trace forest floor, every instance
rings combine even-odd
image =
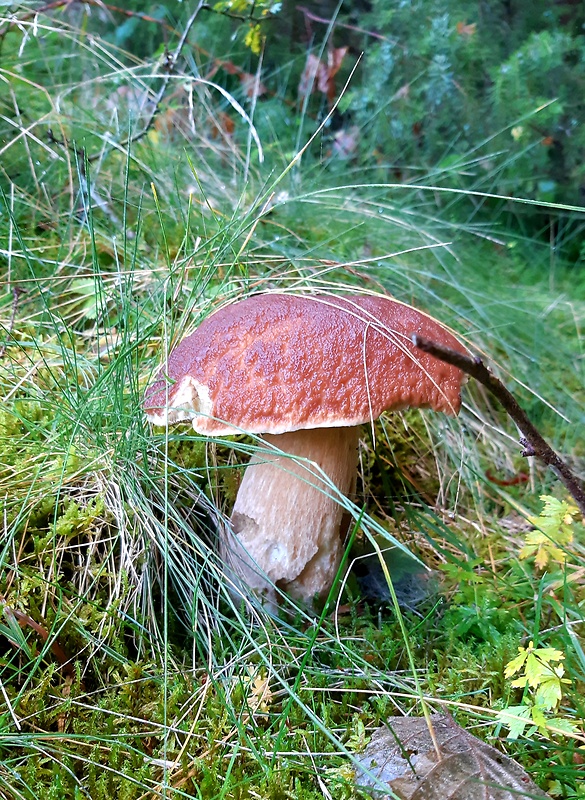
[[[506,383],[536,425],[582,477],[585,471],[585,270],[557,253],[553,236],[570,218],[570,210],[528,206],[470,191],[450,193],[447,186],[377,182],[327,151],[323,130],[301,150],[258,138],[244,111],[210,85],[197,88],[197,126],[181,126],[189,107],[187,92],[166,108],[166,129],[153,125],[135,137],[130,126],[148,122],[148,107],[124,119],[121,100],[143,84],[131,70],[122,76],[114,49],[102,46],[96,81],[47,88],[39,76],[48,54],[23,38],[29,71],[9,84],[18,124],[1,151],[12,167],[1,175],[0,394],[0,497],[2,501],[0,656],[0,795],[12,798],[263,798],[370,797],[358,764],[374,733],[396,716],[424,717],[447,710],[460,726],[514,759],[553,797],[583,797],[585,662],[585,530],[575,504],[551,471],[523,455],[515,425],[479,384],[466,384],[459,418],[412,410],[387,414],[360,438],[360,470],[356,498],[341,501],[357,522],[346,556],[349,569],[317,615],[285,598],[278,614],[269,611],[251,594],[234,597],[216,548],[216,532],[229,514],[244,466],[256,443],[248,436],[209,439],[184,426],[154,428],[145,421],[141,398],[169,349],[222,302],[264,290],[380,292],[419,307],[443,322]],[[73,52],[82,57],[81,37],[68,32]],[[43,31],[49,48],[55,28]]]

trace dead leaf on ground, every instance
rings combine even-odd
[[[298,86],[298,93],[301,98],[314,91],[315,85],[319,92],[326,94],[330,105],[335,100],[335,76],[340,69],[349,47],[345,47],[333,48],[328,50],[326,63],[313,54],[308,54],[307,61]]]
[[[392,98],[393,100],[398,99],[407,99],[410,95],[410,83],[406,83],[396,91]]]
[[[356,153],[360,139],[360,131],[359,127],[354,125],[346,129],[342,129],[336,132],[334,137],[332,149],[334,154],[339,158],[343,159],[347,159],[351,157]]]
[[[457,23],[456,28],[457,33],[461,36],[471,37],[475,35],[477,30],[477,23],[466,24],[468,23],[461,21]]]
[[[251,98],[255,96],[258,97],[264,95],[267,90],[265,85],[258,80],[256,75],[248,73],[242,73],[240,76],[240,82],[242,90],[247,98]]]
[[[357,775],[357,784],[375,789],[375,795],[381,797],[386,794],[380,789],[380,783],[387,785],[397,797],[403,800],[517,800],[531,798],[545,798],[549,796],[538,788],[523,769],[514,761],[463,729],[447,714],[436,714],[431,717],[433,731],[440,754],[439,758],[425,718],[392,717],[387,720],[387,725],[377,729],[359,760],[361,767],[368,771]]]
[[[318,73],[321,68],[321,63],[318,57],[309,52],[303,72],[300,79],[297,91],[300,97],[304,97],[312,91],[314,83],[318,80]]]

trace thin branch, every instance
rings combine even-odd
[[[204,0],[199,0],[198,4],[188,20],[174,52],[170,53],[166,53],[162,65],[164,72],[161,85],[153,100],[152,109],[142,129],[137,133],[120,142],[118,146],[124,148],[143,138],[147,135],[158,113],[160,105],[168,87],[170,80],[176,69],[176,66],[189,35],[199,13],[204,6]],[[90,162],[100,158],[102,152],[89,155],[86,159]]]
[[[212,5],[204,3],[201,8],[206,11],[235,20],[242,22],[248,22],[252,24],[261,22],[273,17],[254,17],[254,7],[246,14],[239,14],[231,12],[227,10],[223,10],[216,8]]]
[[[524,449],[522,455],[527,457],[534,456],[554,471],[575,500],[585,518],[585,484],[573,472],[566,462],[550,447],[513,396],[501,381],[489,369],[479,357],[470,357],[413,333],[411,339],[414,345],[421,350],[437,358],[458,368],[475,379],[489,390],[500,403],[517,426],[523,437],[520,442]]]
[[[336,19],[334,24],[338,27],[366,35],[366,36],[389,42],[395,45],[399,45],[398,40],[392,39],[381,34],[376,31],[367,30],[356,26],[340,22]],[[301,12],[306,20],[312,21],[323,24],[330,25],[331,23],[331,19],[324,18],[317,15],[305,6],[297,5],[296,9]]]

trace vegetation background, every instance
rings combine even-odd
[[[584,175],[585,9],[581,2],[418,0],[293,3],[249,2],[3,2],[0,6],[0,499],[2,506],[0,550],[0,796],[11,798],[354,798],[371,796],[356,765],[374,730],[394,716],[448,709],[460,724],[518,761],[552,797],[584,798],[584,524],[552,474],[521,455],[514,426],[479,386],[468,384],[462,416],[454,422],[416,411],[386,416],[361,441],[358,505],[343,499],[356,524],[348,561],[353,567],[316,619],[290,602],[276,619],[249,596],[232,597],[213,544],[254,441],[247,437],[209,441],[184,429],[151,430],[140,412],[143,391],[171,345],[223,300],[267,288],[383,291],[425,309],[453,328],[474,352],[484,356],[579,475],[585,474],[585,321]]]

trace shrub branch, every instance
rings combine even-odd
[[[478,381],[497,399],[517,426],[522,436],[520,443],[523,448],[522,456],[533,456],[552,469],[568,490],[578,505],[581,512],[585,517],[585,485],[573,472],[566,462],[557,454],[545,440],[511,393],[504,385],[477,356],[468,356],[413,333],[411,337],[413,344],[421,350],[437,358],[458,368]]]
[[[117,145],[118,149],[125,148],[145,137],[150,130],[158,113],[172,76],[176,73],[177,65],[191,30],[204,4],[203,0],[199,0],[194,10],[187,21],[174,52],[166,52],[164,58],[158,67],[161,83],[159,88],[152,100],[152,108],[140,131],[132,135]],[[67,142],[58,140],[49,129],[49,136],[51,141],[76,153],[78,156],[83,153],[80,163],[96,161],[103,156],[101,151],[88,155],[74,144],[72,145]],[[40,9],[45,10],[65,4],[63,0],[59,0]],[[0,32],[0,37],[7,31],[3,28]],[[143,17],[149,21],[148,17]]]
[[[125,148],[146,136],[152,126],[159,111],[161,103],[166,92],[171,78],[175,73],[178,62],[191,30],[204,4],[203,0],[199,0],[194,10],[187,21],[178,43],[174,51],[166,53],[163,61],[160,67],[162,73],[161,80],[161,85],[152,102],[152,109],[141,130],[124,141],[119,144],[119,148]],[[88,161],[92,161],[100,157],[101,154],[96,153],[88,157]]]

